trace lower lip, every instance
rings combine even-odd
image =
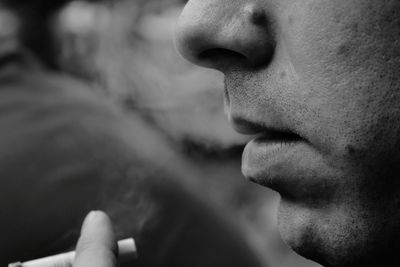
[[[336,179],[330,179],[327,171],[327,167],[317,152],[313,150],[309,143],[304,140],[270,140],[260,137],[254,139],[247,144],[243,153],[242,164],[242,170],[244,175],[249,179],[254,182],[272,189],[279,192],[283,198],[295,200],[315,199],[331,197],[337,186],[332,182]]]

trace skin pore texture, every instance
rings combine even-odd
[[[249,179],[278,191],[282,198],[279,213],[279,227],[283,238],[296,252],[325,266],[380,266],[383,260],[390,262],[396,259],[400,234],[399,226],[400,158],[399,136],[400,102],[399,80],[400,74],[400,2],[396,0],[375,1],[371,0],[191,0],[186,5],[177,27],[176,45],[183,56],[200,65],[217,69],[225,74],[225,102],[228,116],[235,128],[242,132],[262,134],[263,139],[250,142],[244,151],[242,169]],[[253,19],[258,11],[265,16]],[[288,138],[288,132],[297,138]]]

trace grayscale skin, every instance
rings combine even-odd
[[[393,262],[399,252],[400,145],[399,141],[400,97],[400,0],[190,0],[181,15],[176,32],[176,44],[182,55],[194,63],[219,70],[225,74],[225,104],[229,119],[238,131],[261,136],[248,144],[243,155],[242,170],[249,179],[278,191],[282,198],[279,213],[279,225],[282,237],[295,251],[326,266],[382,266],[382,261]]]

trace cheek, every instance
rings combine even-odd
[[[303,5],[295,6],[287,11],[282,19],[284,27],[282,31],[282,39],[286,50],[297,76],[297,104],[306,110],[303,120],[308,122],[312,125],[318,124],[318,135],[321,143],[328,144],[330,150],[335,149],[338,154],[348,153],[347,149],[353,147],[360,150],[367,149],[374,142],[379,141],[384,143],[388,140],[379,136],[394,136],[395,130],[390,124],[399,119],[397,108],[400,98],[397,88],[400,65],[397,59],[400,50],[395,41],[398,36],[398,26],[388,19],[389,15],[396,17],[396,14],[391,13],[382,6],[371,1],[311,1],[305,1]],[[391,123],[384,123],[389,120]]]

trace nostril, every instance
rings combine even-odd
[[[246,57],[243,55],[237,52],[231,50],[220,48],[216,48],[212,49],[209,49],[200,53],[198,57],[202,60],[213,60],[216,58],[220,59],[229,58],[235,58],[239,60],[244,60]]]
[[[198,56],[198,64],[203,66],[208,67],[214,68],[220,70],[226,70],[230,66],[234,64],[246,64],[246,56],[237,52],[228,49],[220,48],[214,48],[212,49],[208,49],[199,53]]]

